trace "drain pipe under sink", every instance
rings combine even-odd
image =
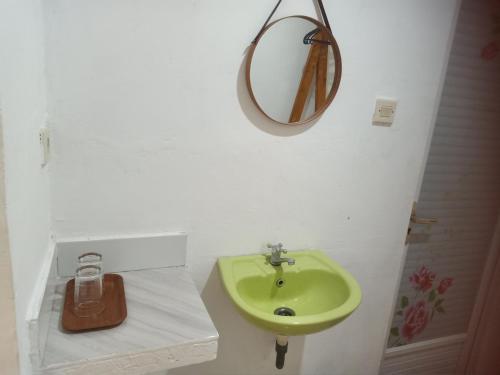
[[[278,369],[282,369],[284,365],[285,359],[285,354],[287,353],[288,343],[288,336],[277,335],[276,339],[276,343],[275,347],[276,351],[276,368]]]

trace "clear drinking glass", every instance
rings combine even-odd
[[[102,270],[99,266],[93,265],[84,265],[77,269],[75,277],[74,302],[74,313],[79,317],[88,317],[100,314],[104,309],[104,305],[102,299],[103,291],[102,274]]]
[[[79,267],[87,265],[94,265],[103,269],[102,255],[98,253],[94,252],[90,252],[82,254],[78,258],[78,265]]]

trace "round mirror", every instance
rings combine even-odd
[[[248,55],[246,70],[246,79],[251,98],[260,110],[269,118],[279,123],[293,125],[304,124],[316,118],[322,114],[332,101],[339,87],[341,75],[341,60],[339,48],[331,32],[322,24],[316,20],[305,16],[292,16],[277,20],[267,26],[251,46]]]

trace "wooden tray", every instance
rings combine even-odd
[[[65,299],[62,317],[62,327],[65,331],[74,332],[80,332],[92,330],[96,330],[110,328],[120,325],[125,319],[127,314],[126,302],[124,288],[123,279],[120,275],[114,274],[105,274],[103,280],[103,300],[105,308],[99,315],[91,317],[79,317],[75,315],[73,310],[74,306],[74,292],[75,280],[73,279],[67,282],[66,287]]]

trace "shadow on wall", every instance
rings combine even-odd
[[[314,125],[319,120],[317,119],[303,125],[286,125],[275,123],[261,113],[252,100],[249,94],[246,82],[246,74],[247,48],[245,51],[238,73],[237,82],[237,95],[240,106],[243,112],[252,124],[261,130],[272,135],[286,137],[298,135],[306,131]]]
[[[219,333],[218,350],[217,358],[213,361],[195,365],[169,370],[167,375],[254,375],[258,374],[267,375],[295,375],[300,373],[305,340],[304,336],[290,337],[289,344],[284,367],[281,371],[275,368],[275,335],[259,328],[246,321],[238,312],[223,289],[216,264],[213,268],[201,295],[209,313]]]

